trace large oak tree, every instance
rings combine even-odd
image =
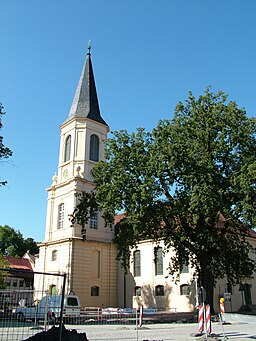
[[[170,261],[170,274],[177,275],[182,265],[189,259],[201,284],[206,290],[208,303],[213,304],[213,290],[215,281],[226,276],[230,283],[238,283],[243,279],[251,276],[255,265],[249,256],[250,246],[247,241],[248,231],[255,226],[256,174],[256,146],[255,142],[256,122],[254,118],[247,118],[245,110],[238,107],[235,101],[227,102],[227,96],[223,92],[213,93],[208,87],[204,94],[196,98],[191,92],[184,103],[178,103],[173,119],[160,121],[158,125],[151,133],[146,133],[142,128],[130,134],[125,131],[114,132],[112,138],[108,139],[106,146],[106,161],[100,161],[93,170],[93,174],[96,187],[94,193],[80,193],[80,201],[75,210],[72,219],[73,223],[79,223],[82,227],[82,232],[86,233],[86,225],[94,207],[102,211],[107,224],[112,224],[115,213],[125,211],[125,218],[118,223],[116,227],[114,240],[118,247],[118,256],[124,266],[128,266],[131,247],[141,240],[150,239],[155,241],[164,240],[166,249],[172,248],[176,251],[175,255]]]

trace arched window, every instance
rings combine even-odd
[[[97,286],[92,286],[91,289],[91,296],[99,296],[99,287]]]
[[[49,295],[56,295],[57,293],[57,289],[55,284],[53,284],[49,286]]]
[[[180,272],[181,274],[188,273],[189,273],[189,261],[188,257],[182,265],[181,263]]]
[[[226,293],[230,293],[232,296],[233,292],[233,287],[231,283],[229,281],[227,284],[226,282],[226,287],[225,291]]]
[[[157,285],[155,288],[155,295],[158,296],[164,296],[164,286],[162,285]]]
[[[137,276],[141,276],[141,257],[140,250],[136,250],[133,255],[134,261],[134,274],[135,278]]]
[[[90,228],[93,229],[98,229],[98,212],[99,211],[95,210],[90,218]]]
[[[180,287],[180,295],[184,295],[189,296],[190,294],[190,286],[186,284],[182,285]]]
[[[71,135],[68,135],[65,141],[65,145],[64,158],[64,162],[68,161],[70,160],[71,146]]]
[[[57,252],[58,254],[57,250],[53,250],[52,252],[51,259],[52,261],[56,261],[57,259]]]
[[[154,258],[155,266],[155,275],[163,275],[163,251],[161,247],[156,247],[154,250],[155,260]]]
[[[135,296],[141,296],[141,287],[140,286],[136,286],[135,289]]]
[[[58,209],[58,229],[62,229],[64,226],[64,203],[60,203],[62,204],[59,204]]]
[[[89,159],[96,162],[99,161],[99,139],[97,135],[93,134],[90,138],[90,150]]]
[[[251,305],[252,303],[251,290],[251,286],[253,285],[246,283],[244,285],[244,293],[245,305]]]

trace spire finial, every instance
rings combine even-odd
[[[88,54],[90,54],[91,46],[91,40],[89,40],[88,43]]]

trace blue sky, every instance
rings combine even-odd
[[[87,40],[92,40],[92,59],[102,117],[113,130],[126,129],[133,132],[138,126],[151,130],[160,119],[172,118],[176,102],[185,99],[190,89],[196,95],[202,94],[208,85],[212,85],[213,91],[224,90],[231,100],[236,100],[240,107],[245,107],[249,116],[254,116],[256,107],[255,85],[256,79],[256,26],[255,22],[256,0],[99,0],[0,0],[0,40],[1,44],[0,63],[0,99],[6,111],[3,121],[4,126],[0,133],[4,138],[4,143],[14,151],[10,162],[0,161],[0,178],[8,180],[8,185],[0,188],[0,225],[8,225],[22,232],[24,237],[31,237],[38,241],[43,241],[44,237],[47,196],[45,189],[50,185],[53,174],[57,171],[59,147],[59,126],[67,117],[87,51]]]

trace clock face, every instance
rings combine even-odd
[[[68,176],[68,171],[66,168],[63,173],[63,177],[65,180]]]

